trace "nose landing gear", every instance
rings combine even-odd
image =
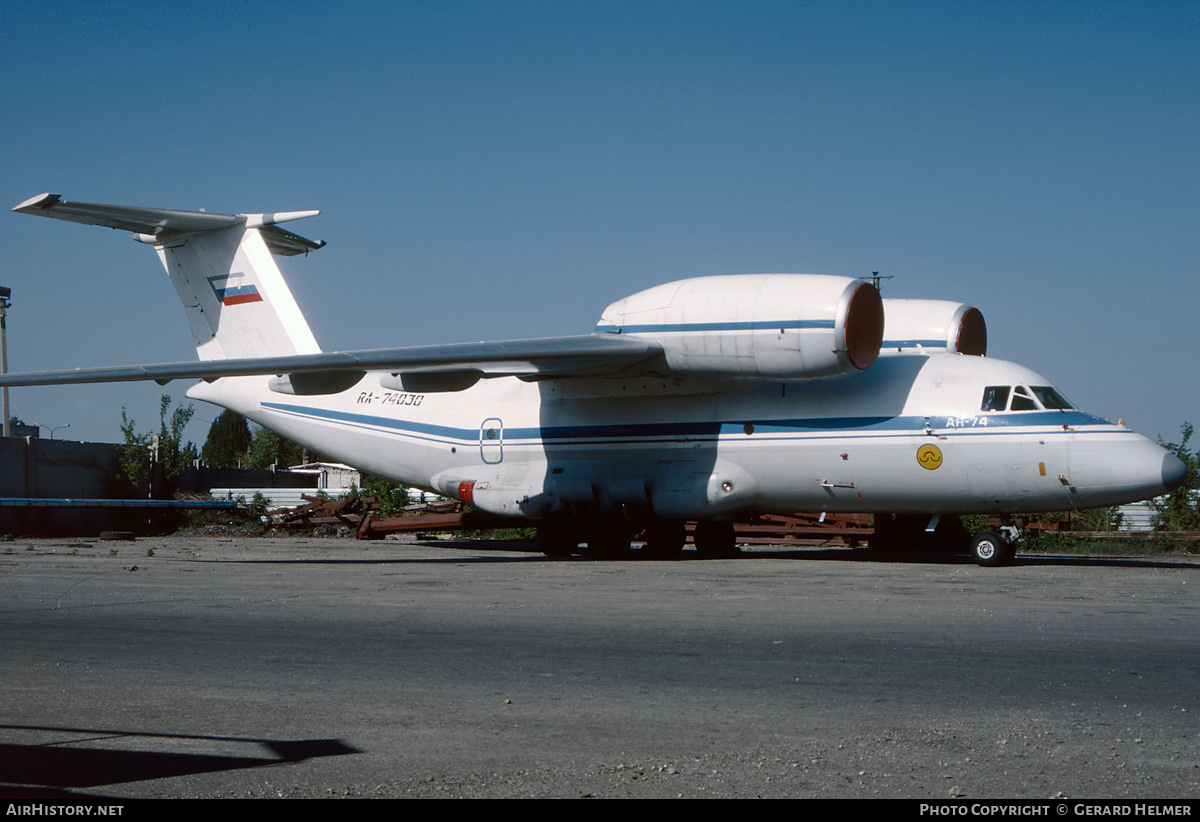
[[[989,567],[1008,565],[1013,561],[1021,534],[1008,518],[1002,518],[1000,526],[972,535],[957,516],[933,516],[876,514],[874,518],[874,535],[868,540],[872,551],[895,549],[942,550],[959,554],[967,550],[979,565]]]
[[[1007,565],[1013,561],[1016,551],[1016,542],[1019,537],[1019,532],[1013,525],[1005,524],[995,531],[986,531],[976,535],[971,539],[970,546],[971,553],[979,565],[987,567],[997,567]]]

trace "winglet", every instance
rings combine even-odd
[[[26,200],[11,210],[14,212],[23,213],[35,213],[40,210],[43,210],[57,203],[61,200],[61,195],[52,193],[44,193]]]

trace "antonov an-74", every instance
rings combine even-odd
[[[1046,379],[1019,365],[984,356],[987,330],[977,308],[946,301],[884,300],[867,281],[826,275],[765,274],[701,277],[656,286],[609,305],[591,335],[348,352],[322,352],[272,257],[309,252],[323,246],[279,228],[278,224],[319,212],[227,215],[68,202],[47,193],[18,205],[17,212],[122,229],[155,248],[185,308],[200,361],[8,375],[6,385],[199,378],[187,396],[234,410],[296,442],[375,474],[465,500],[487,512],[536,521],[542,551],[551,556],[570,554],[586,543],[589,552],[610,557],[627,552],[634,534],[643,531],[648,554],[672,556],[684,546],[686,521],[697,521],[693,539],[699,552],[719,555],[735,551],[733,521],[766,512],[872,512],[880,539],[933,529],[944,514],[999,514],[1005,524],[969,540],[974,556],[983,564],[1006,564],[1016,552],[1011,514],[1115,505],[1163,494],[1184,482],[1184,464],[1159,446],[1126,428],[1077,410]]]

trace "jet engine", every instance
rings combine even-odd
[[[986,354],[987,342],[986,326],[982,313],[975,307],[952,301],[908,299],[884,299],[885,324],[881,355],[951,353],[982,356]]]
[[[816,380],[840,377],[870,368],[879,354],[884,328],[882,302],[875,288],[865,281],[828,275],[780,274],[752,274],[702,277],[668,283],[635,294],[610,305],[603,313],[595,332],[652,338],[662,346],[669,373],[770,381]]]

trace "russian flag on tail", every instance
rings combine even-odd
[[[216,295],[223,305],[229,306],[248,303],[259,302],[263,299],[255,284],[243,273],[229,273],[231,274],[208,278],[211,285]]]

